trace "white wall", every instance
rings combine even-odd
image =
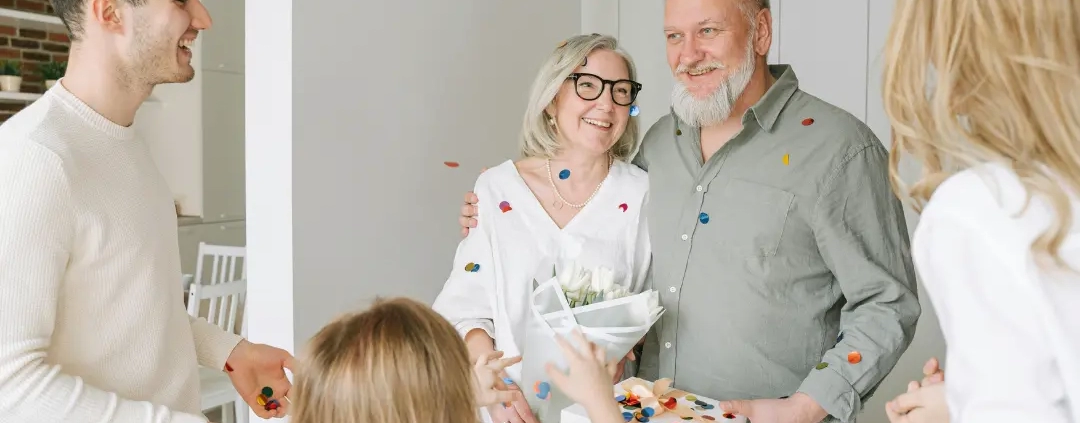
[[[769,62],[792,64],[803,90],[845,109],[865,121],[887,147],[890,141],[889,124],[883,108],[880,88],[882,81],[882,51],[890,24],[893,0],[872,1],[850,0],[827,2],[796,0],[772,0],[774,20],[774,36]],[[664,2],[660,0],[591,0],[583,4],[582,32],[607,32],[618,36],[624,46],[635,59],[644,88],[639,98],[644,126],[650,124],[668,111],[672,77],[665,58],[665,43],[662,29]],[[906,389],[907,382],[921,377],[921,365],[931,356],[943,357],[945,347],[936,318],[926,293],[919,291],[923,309],[915,339],[890,376],[884,381],[859,417],[859,423],[886,423],[884,403]],[[917,223],[917,216],[908,209],[909,233]],[[904,168],[906,176],[913,176],[917,169],[908,163]]]
[[[432,301],[449,273],[460,236],[456,219],[463,194],[470,189],[481,169],[514,157],[527,91],[539,65],[562,39],[580,32],[580,1],[528,2],[412,0],[399,2],[320,0],[262,0],[248,0],[246,4],[246,152],[250,338],[295,350],[335,315],[363,307],[376,296],[409,296],[425,302]],[[443,161],[461,162],[457,170],[444,166]]]

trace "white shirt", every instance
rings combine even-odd
[[[614,271],[615,282],[630,288],[632,292],[640,292],[651,260],[651,252],[644,214],[648,189],[647,174],[636,166],[618,161],[614,162],[606,179],[594,198],[560,231],[523,179],[511,160],[481,174],[473,188],[478,198],[478,225],[458,246],[451,274],[432,307],[448,319],[463,336],[473,329],[482,329],[495,340],[495,349],[505,352],[504,357],[519,356],[522,351],[533,281],[546,282],[552,275],[552,264],[561,269],[575,260],[584,267],[606,266]],[[520,363],[506,370],[515,381],[520,381]],[[480,264],[480,269],[474,273],[464,270],[469,263]],[[499,204],[506,201],[511,209],[503,213]]]
[[[175,210],[171,193],[148,152],[131,128],[111,123],[62,87],[63,80],[0,127],[0,421],[45,423],[120,422],[206,422],[201,412],[198,364],[220,369],[240,339],[204,321],[190,318],[183,306]]]
[[[952,176],[938,188],[927,205],[913,237],[913,258],[938,316],[947,345],[945,373],[948,405],[953,423],[984,423],[1026,421],[1044,423],[1080,423],[1080,273],[1069,273],[1037,265],[1029,246],[1051,221],[1052,210],[1042,198],[1034,198],[1028,210],[1021,213],[1027,193],[1013,172],[1000,165],[986,165]],[[1072,197],[1073,228],[1062,247],[1061,257],[1080,272],[1080,202]]]

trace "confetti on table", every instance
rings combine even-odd
[[[789,154],[785,154],[782,158],[782,161],[785,166],[789,165],[790,159]]]
[[[505,213],[512,210],[510,203],[506,201],[502,201],[499,205],[500,210],[504,213]]]
[[[715,418],[709,415],[702,415],[702,419],[703,418],[707,420],[714,421],[715,419]]]
[[[564,180],[568,179],[570,177],[570,173],[571,173],[569,169],[564,169],[560,171],[558,175],[559,179]]]
[[[815,366],[815,369],[820,370],[824,369],[828,367],[828,363],[826,362],[822,362]]]
[[[694,402],[698,401],[697,400],[696,396],[692,395],[686,395],[684,398],[688,401]]]
[[[633,420],[634,418],[634,414],[627,411],[625,411],[622,413],[624,420],[624,421],[629,422]]]
[[[807,118],[802,121],[802,125],[805,126],[809,126],[811,125],[816,121],[812,118]]]
[[[705,224],[709,223],[710,218],[708,214],[703,212],[699,214],[699,219],[700,223]]]
[[[857,351],[853,351],[848,354],[847,358],[849,363],[854,364],[860,363],[862,358],[861,354]]]
[[[457,162],[453,161],[445,161],[444,164],[445,165],[448,167],[452,168],[456,168],[460,166],[461,165]]]
[[[734,419],[735,417],[736,416],[732,413],[724,413],[722,416],[727,419]]]
[[[623,212],[626,212],[628,208],[628,205],[625,203],[623,203],[618,206]]]

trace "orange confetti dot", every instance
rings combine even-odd
[[[848,354],[847,358],[849,362],[849,363],[854,364],[860,363],[862,358],[861,354],[857,351],[853,351]]]
[[[807,126],[813,125],[812,124],[816,121],[812,118],[807,118],[802,121],[802,125]]]
[[[445,161],[444,164],[448,167],[452,168],[456,168],[460,166],[458,162],[450,161]]]
[[[785,154],[782,159],[782,161],[785,166],[789,165],[790,158],[788,154]]]

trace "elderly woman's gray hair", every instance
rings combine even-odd
[[[613,37],[599,34],[573,36],[558,47],[542,66],[532,86],[524,119],[520,146],[521,156],[526,157],[552,158],[558,152],[559,146],[556,129],[550,122],[551,117],[545,110],[554,100],[562,85],[588,55],[597,50],[610,50],[620,55],[626,63],[629,79],[636,80],[637,76],[636,69],[629,54],[621,48]],[[629,119],[624,133],[611,148],[611,152],[616,160],[630,161],[637,152],[640,143],[638,137],[639,130],[637,116]]]

